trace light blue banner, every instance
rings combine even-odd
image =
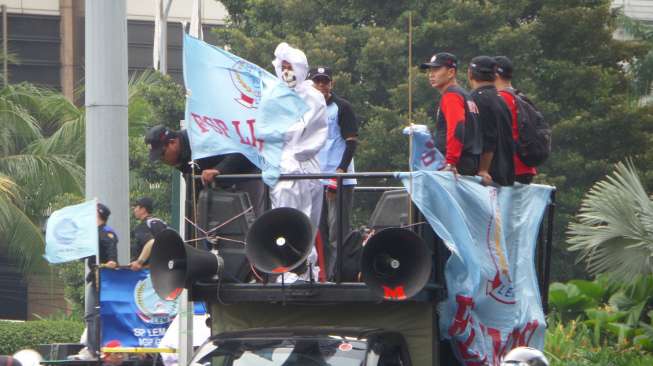
[[[308,109],[307,105],[299,96],[276,77],[258,66],[228,52],[184,34],[183,60],[184,66],[184,78],[187,91],[186,114],[185,118],[189,135],[193,159],[230,153],[241,153],[262,170],[265,182],[270,185],[275,184],[279,174],[281,154],[284,143],[284,134],[293,124],[297,123]]]
[[[446,264],[445,273],[448,298],[439,305],[440,332],[443,337],[451,340],[454,351],[459,359],[466,365],[498,365],[501,356],[514,347],[527,345],[541,350],[544,345],[545,323],[534,265],[537,234],[553,188],[546,186],[517,184],[513,187],[498,188],[482,186],[477,178],[459,176],[455,179],[450,172],[419,171],[412,173],[412,180],[406,172],[401,175],[403,183],[411,193],[412,199],[437,234],[452,253]]]
[[[63,208],[52,213],[47,222],[45,239],[46,245],[44,257],[47,261],[54,264],[67,262],[91,256],[98,255],[98,242],[99,238],[96,218],[97,212],[97,204],[95,200],[91,200],[81,204],[69,206]]]

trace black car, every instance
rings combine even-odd
[[[291,328],[258,328],[241,331],[226,332],[213,336],[198,349],[191,362],[191,366],[334,366],[410,366],[411,362],[406,342],[400,333],[378,329],[322,327],[293,327]]]

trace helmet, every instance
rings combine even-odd
[[[517,347],[506,354],[501,363],[501,366],[548,366],[549,364],[547,359],[541,351],[530,347]]]

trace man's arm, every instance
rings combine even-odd
[[[338,105],[339,109],[339,124],[342,138],[345,140],[346,145],[340,162],[337,169],[341,172],[346,172],[353,158],[357,147],[358,138],[358,121],[351,105],[348,102],[344,101]]]
[[[462,153],[465,130],[465,113],[464,98],[456,93],[445,93],[442,98],[441,107],[441,113],[443,113],[446,124],[446,150],[445,163],[453,166],[457,165]]]
[[[492,183],[492,178],[489,172],[492,163],[493,157],[497,147],[498,136],[497,123],[493,112],[484,101],[480,95],[475,101],[479,109],[479,119],[483,136],[483,150],[480,158],[478,175],[482,178],[482,183],[487,185]]]

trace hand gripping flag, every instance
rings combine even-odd
[[[438,170],[442,168],[444,164],[444,157],[440,151],[435,147],[435,143],[427,126],[415,124],[405,128],[404,127],[403,134],[413,136],[412,150],[411,152],[412,170]]]
[[[54,264],[67,262],[95,255],[98,255],[98,231],[96,218],[97,208],[97,204],[95,200],[91,200],[84,203],[65,207],[52,213],[47,222],[46,229],[46,245],[44,258],[49,262]]]
[[[299,96],[276,77],[258,66],[228,52],[184,34],[183,60],[184,64],[184,78],[187,91],[186,118],[193,160],[228,153],[241,153],[262,170],[265,183],[271,185],[275,184],[280,172],[279,168],[285,133],[297,122],[308,109],[307,105]]]

